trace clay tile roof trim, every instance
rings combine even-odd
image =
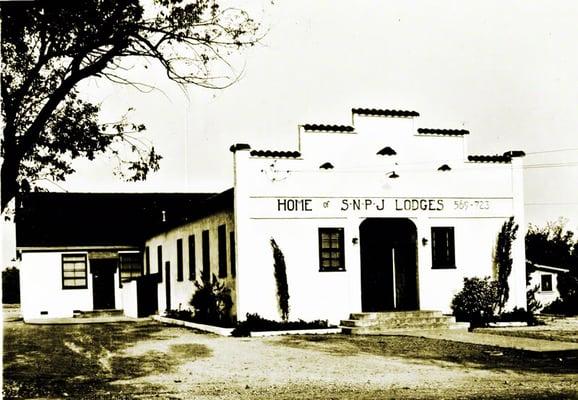
[[[306,131],[310,131],[331,132],[341,132],[339,133],[348,132],[354,132],[354,127],[346,125],[337,125],[315,124],[304,124],[302,128]]]
[[[470,131],[463,129],[445,129],[425,128],[418,128],[417,132],[420,134],[442,135],[447,136],[459,136],[468,135]]]
[[[301,153],[297,151],[282,151],[260,150],[252,150],[250,153],[251,156],[255,157],[259,157],[282,158],[299,158],[301,155]]]
[[[468,156],[468,161],[472,162],[491,163],[510,163],[511,161],[511,156],[506,155],[499,155],[495,154],[497,155],[472,155]]]
[[[353,108],[352,113],[361,115],[370,116],[376,116],[399,117],[417,117],[420,115],[417,111],[401,110],[380,109],[370,108]]]

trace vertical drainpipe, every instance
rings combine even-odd
[[[519,226],[516,239],[512,245],[512,257],[513,261],[512,270],[509,280],[510,289],[509,308],[518,307],[526,308],[526,271],[525,263],[526,259],[525,252],[525,240],[526,226],[524,206],[523,162],[524,153],[519,151],[513,151],[508,153],[511,157],[512,190],[513,202],[513,214],[515,221]]]
[[[233,214],[235,230],[236,280],[235,288],[236,296],[235,302],[236,306],[238,320],[245,320],[246,311],[243,307],[242,297],[242,293],[251,290],[250,283],[243,280],[244,276],[244,269],[250,265],[249,254],[244,251],[250,248],[244,244],[251,239],[248,234],[249,214],[249,184],[248,167],[250,152],[250,146],[246,144],[235,144],[229,149],[233,152],[234,162],[234,199]]]

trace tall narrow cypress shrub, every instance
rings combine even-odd
[[[287,321],[289,316],[289,297],[287,277],[285,260],[283,253],[273,238],[270,241],[273,252],[274,266],[274,272],[277,288],[277,293],[278,307],[281,313],[281,316],[283,320]]]
[[[514,221],[514,217],[510,217],[502,226],[500,233],[498,235],[495,257],[495,264],[497,268],[497,281],[498,289],[497,305],[498,313],[502,312],[509,298],[509,289],[508,278],[511,272],[513,261],[511,257],[511,251],[512,243],[516,238],[518,226]]]

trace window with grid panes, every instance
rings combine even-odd
[[[121,283],[126,282],[130,280],[142,276],[142,257],[141,253],[119,253],[120,277]]]
[[[452,227],[431,227],[432,245],[432,269],[451,269],[456,268],[455,261],[454,229],[453,227]]]
[[[344,253],[344,228],[319,228],[319,263],[320,271],[341,271],[345,270]]]
[[[82,289],[87,288],[87,258],[86,254],[62,254],[62,279],[63,289]]]

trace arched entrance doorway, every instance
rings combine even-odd
[[[417,228],[411,220],[399,218],[367,218],[360,225],[361,281],[362,305],[362,311],[367,312],[406,310],[419,310],[417,264]]]

